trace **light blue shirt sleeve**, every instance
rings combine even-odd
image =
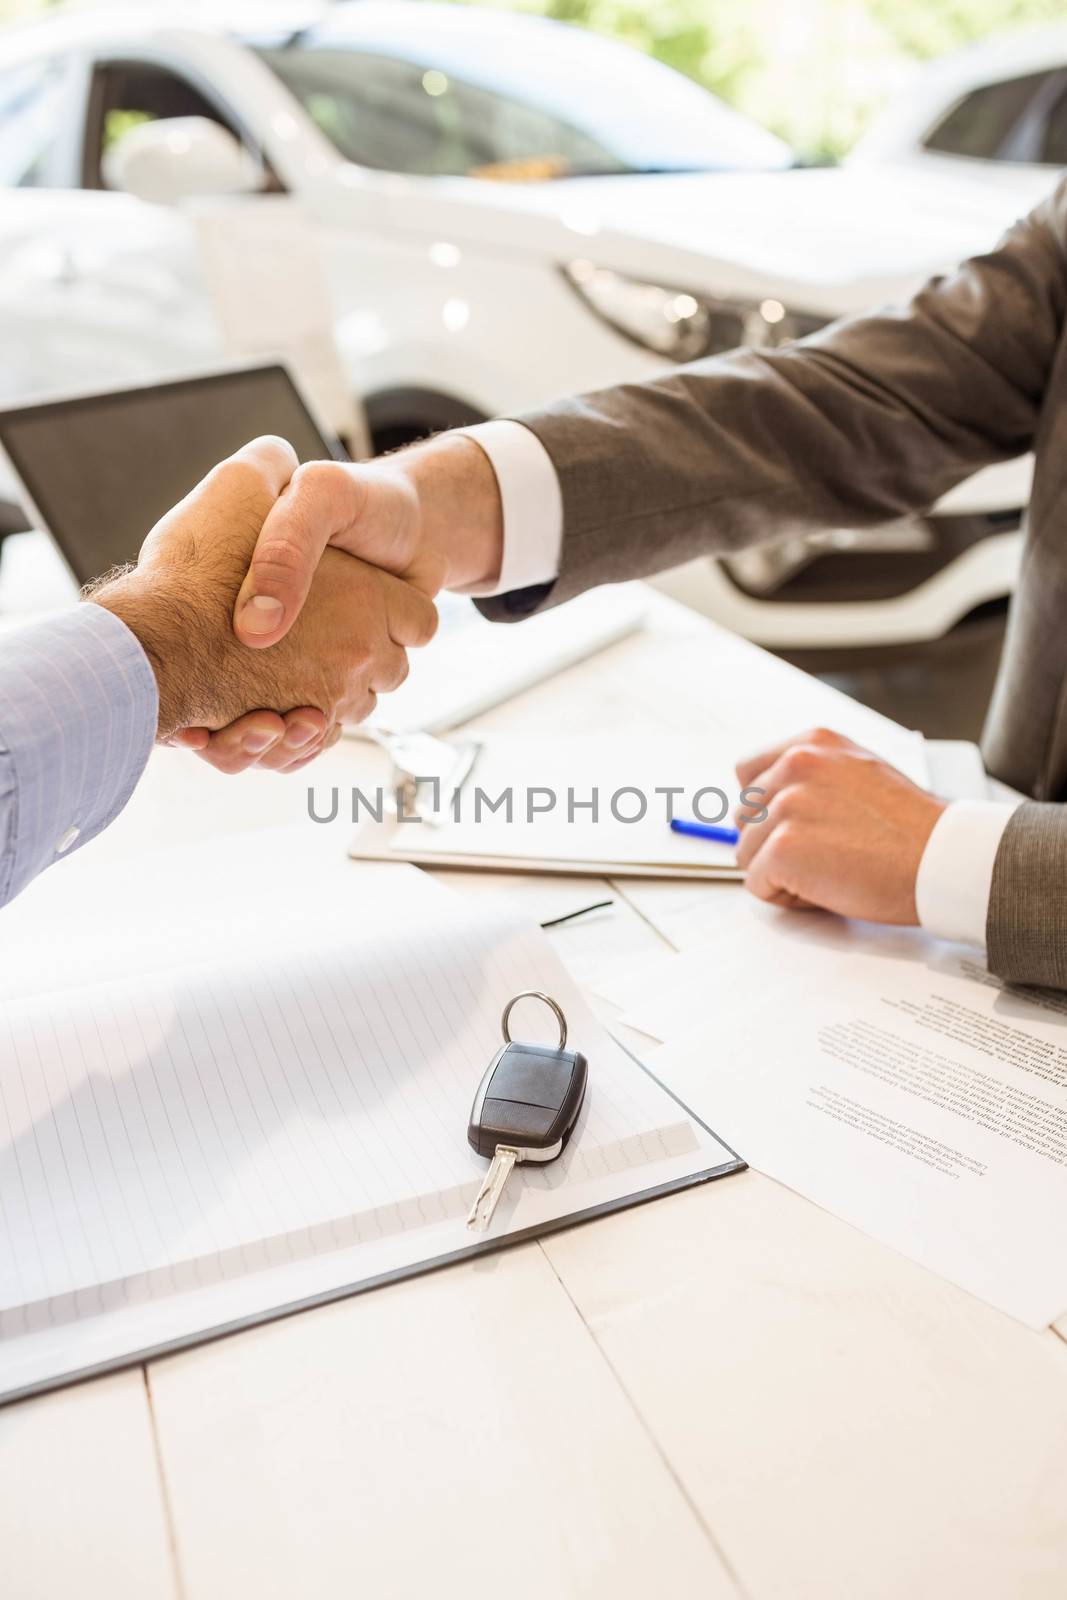
[[[92,838],[110,824],[126,804],[148,760],[157,728],[158,702],[154,673],[136,637],[116,616],[94,603],[83,603],[69,613],[0,636],[0,905],[7,903],[50,863]]]

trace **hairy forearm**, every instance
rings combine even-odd
[[[140,642],[156,679],[159,703],[157,740],[166,741],[177,731],[188,726],[221,727],[237,715],[262,704],[287,710],[289,702],[285,686],[269,661],[252,657],[232,636],[229,623],[235,585],[210,582],[194,585],[181,569],[165,572],[133,568],[103,581],[86,594],[86,599],[116,614]]]
[[[395,465],[402,469],[417,495],[423,540],[441,557],[444,588],[461,589],[492,582],[501,570],[503,539],[503,515],[497,479],[488,458],[475,441],[465,435],[443,434],[393,458]]]
[[[203,722],[214,697],[212,673],[218,671],[217,648],[212,649],[212,629],[197,606],[176,587],[156,582],[149,584],[133,569],[97,586],[85,598],[113,613],[129,628],[143,648],[156,678],[159,700],[157,739],[167,739],[179,728]]]

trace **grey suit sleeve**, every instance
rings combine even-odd
[[[655,381],[611,388],[516,417],[544,444],[559,476],[565,517],[561,569],[555,584],[479,602],[487,614],[506,621],[600,584],[659,572],[703,553],[725,553],[764,540],[835,526],[873,526],[925,508],[979,467],[1028,452],[1039,430],[1042,401],[1067,309],[1067,184],[1062,183],[1048,200],[1012,228],[994,250],[927,284],[906,307],[843,321],[791,348],[765,353],[747,350],[681,367]]]
[[[1025,803],[1013,813],[1003,834],[994,865],[987,918],[987,956],[990,970],[1007,981],[1067,989],[1067,805]]]

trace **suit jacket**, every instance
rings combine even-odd
[[[990,966],[1009,980],[1067,987],[1067,806],[1067,702],[1067,180],[992,250],[926,285],[907,306],[846,320],[786,350],[737,352],[678,368],[656,381],[607,389],[518,417],[544,444],[559,475],[565,516],[561,568],[555,583],[480,603],[490,616],[517,618],[598,584],[649,575],[703,554],[729,552],[759,541],[834,526],[870,527],[925,509],[978,468],[1034,450],[1036,465],[1020,582],[1012,603],[1006,647],[983,739],[987,769],[1042,804],[1022,806],[1007,827],[995,864],[987,927]]]

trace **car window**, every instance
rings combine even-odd
[[[1065,89],[1050,107],[1044,124],[1042,145],[1040,159],[1043,164],[1059,167],[1067,167],[1067,89]]]
[[[1036,73],[980,87],[961,99],[923,139],[923,148],[937,153],[995,160],[1013,160],[1028,159],[1019,150],[1015,136],[1051,84],[1060,77],[1059,71]],[[1042,159],[1036,152],[1029,159]]]
[[[404,172],[520,179],[590,174],[781,170],[793,164],[789,148],[762,126],[729,107],[693,79],[629,45],[556,20],[482,7],[426,5],[412,26],[413,8],[371,4],[326,6],[317,21],[282,44],[275,38],[246,37],[344,155],[358,163]]]
[[[368,52],[322,49],[261,51],[316,124],[346,159],[369,168],[410,174],[541,178],[579,171],[621,172],[625,165],[599,142],[548,111],[461,81],[437,69]]]
[[[149,63],[121,62],[99,66],[94,75],[90,106],[90,124],[86,148],[85,187],[106,188],[101,169],[102,156],[129,130],[144,122],[182,117],[202,117],[219,123],[240,140],[241,133],[201,91],[183,77]]]
[[[59,116],[64,97],[65,64],[54,58],[21,64],[0,73],[0,184],[11,186],[33,186],[40,182],[58,130]]]

